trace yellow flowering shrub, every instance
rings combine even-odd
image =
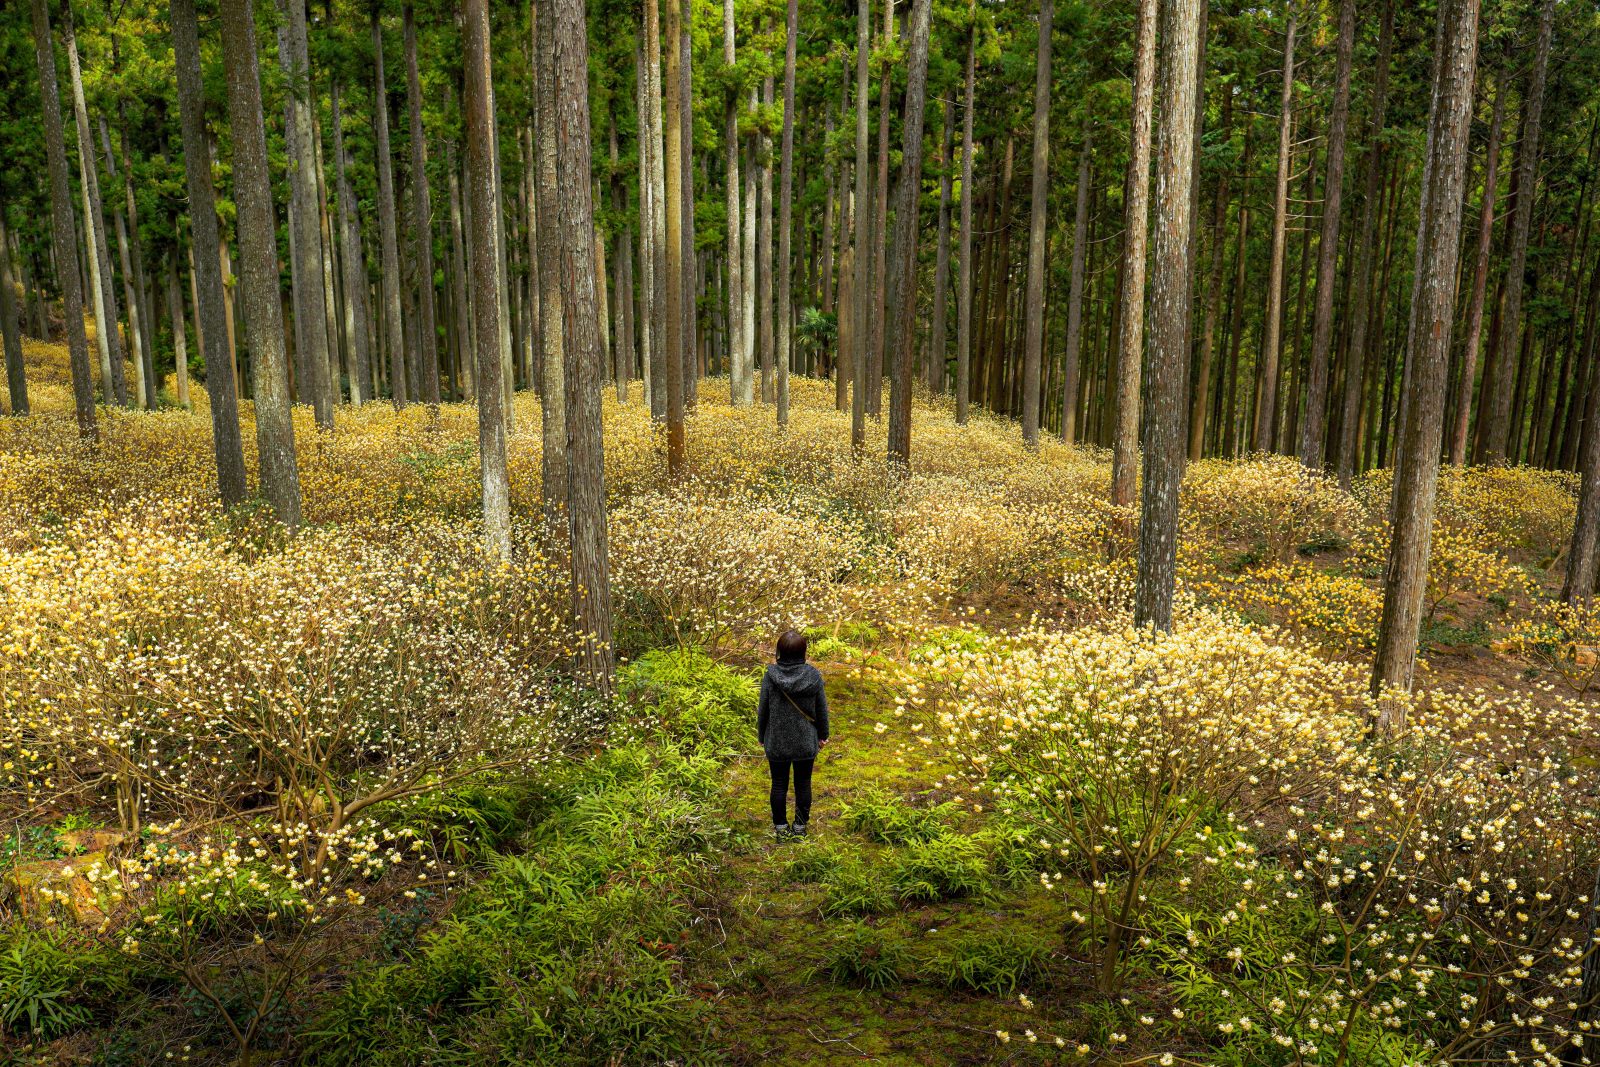
[[[1316,641],[1326,654],[1365,657],[1375,645],[1382,611],[1382,592],[1370,582],[1343,569],[1324,570],[1302,562],[1291,562],[1249,571],[1239,577],[1207,582],[1204,587],[1212,601],[1260,621],[1276,622],[1297,636]]]
[[[1271,559],[1288,560],[1299,546],[1331,538],[1343,541],[1355,534],[1363,516],[1357,500],[1340,488],[1335,478],[1310,472],[1291,456],[1256,455],[1240,461],[1203,460],[1189,465],[1182,491],[1186,529],[1221,544],[1263,545]]]
[[[1501,647],[1559,676],[1581,697],[1586,696],[1594,687],[1600,667],[1600,602],[1592,598],[1576,606],[1553,600],[1538,600],[1528,615],[1513,626]]]
[[[732,635],[774,634],[832,617],[837,608],[837,589],[865,559],[866,545],[858,532],[841,522],[819,522],[799,508],[714,493],[702,485],[643,495],[611,509],[608,519],[615,596],[622,611],[641,625],[680,645],[702,643],[714,649]]]
[[[1171,635],[1136,629],[1029,630],[1002,644],[951,645],[935,651],[928,663],[929,686],[911,681],[913,710],[932,720],[913,724],[914,732],[955,759],[968,786],[1001,812],[1033,823],[1043,851],[1057,858],[1081,888],[1082,912],[1075,913],[1096,960],[1101,990],[1115,993],[1125,978],[1126,955],[1141,921],[1153,873],[1206,822],[1226,812],[1251,809],[1303,790],[1309,777],[1351,760],[1365,726],[1363,678],[1358,670],[1323,661],[1311,651],[1203,615]]]
[[[102,522],[88,518],[35,548],[0,557],[0,750],[5,803],[27,807],[67,804],[99,812],[134,830],[146,815],[224,814],[264,807],[331,833],[366,807],[497,765],[538,763],[593,727],[594,710],[567,709],[551,699],[551,666],[565,664],[569,643],[556,573],[526,540],[518,565],[507,569],[484,560],[471,527],[434,524],[309,531],[281,545],[263,546],[165,507],[154,506]]]
[[[957,761],[959,781],[979,802],[1033,826],[1048,888],[1064,894],[1103,991],[1116,992],[1135,966],[1170,979],[1187,1044],[1165,1053],[1153,1033],[1140,1062],[1209,1063],[1192,1042],[1208,1038],[1242,1063],[1470,1063],[1489,1055],[1557,1064],[1560,1050],[1582,1036],[1579,987],[1598,912],[1590,894],[1600,853],[1600,821],[1586,770],[1600,753],[1600,711],[1589,705],[1495,693],[1434,691],[1413,699],[1401,733],[1372,738],[1364,669],[1333,664],[1271,631],[1243,630],[1199,614],[1173,635],[1111,629],[1023,632],[1008,639],[937,643],[905,681],[909,736]],[[1129,1036],[1115,1032],[1097,1052],[1114,1060]]]
[[[1436,525],[1478,534],[1520,562],[1546,563],[1567,548],[1575,515],[1579,480],[1573,472],[1543,470],[1539,468],[1490,466],[1458,468],[1446,465],[1441,469],[1436,510]],[[1366,473],[1356,484],[1353,490],[1374,517],[1386,517],[1392,490],[1392,470],[1382,469]]]

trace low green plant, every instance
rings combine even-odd
[[[991,884],[984,850],[974,839],[961,835],[946,835],[912,843],[895,860],[889,878],[891,888],[901,901],[927,903],[960,898],[981,898],[989,895]]]
[[[812,840],[803,842],[796,848],[784,869],[784,875],[790,881],[805,884],[823,883],[839,874],[848,862],[837,847],[823,842]]]
[[[722,755],[742,749],[752,742],[759,686],[756,678],[716,661],[698,649],[670,647],[651,650],[625,666],[619,674],[619,687],[624,698],[653,717],[653,732],[700,741]]]
[[[859,801],[842,805],[845,826],[875,842],[896,845],[928,841],[948,833],[946,821],[952,809],[947,805],[924,809],[914,808],[898,797],[876,788],[867,792]]]
[[[130,987],[127,957],[57,932],[16,927],[0,936],[0,1032],[51,1040],[93,1023],[97,1009],[106,1008],[125,996]]]
[[[1031,827],[1003,818],[998,818],[979,834],[973,836],[987,843],[989,868],[992,875],[999,884],[1012,889],[1019,889],[1031,883],[1036,883],[1041,872],[1047,869],[1048,852],[1039,846],[1036,839],[1037,831]]]
[[[1008,995],[1025,983],[1041,981],[1045,976],[1049,949],[1043,941],[1034,935],[1003,928],[969,931],[952,937],[929,961],[929,970],[947,986],[993,995]]]
[[[828,942],[819,970],[835,983],[856,985],[869,989],[879,989],[899,984],[912,959],[903,942],[883,930],[861,922],[852,922],[842,926]]]
[[[825,895],[820,909],[823,916],[828,918],[869,916],[886,912],[893,907],[894,901],[889,887],[863,864],[857,863],[843,866],[824,881]]]

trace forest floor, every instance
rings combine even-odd
[[[901,908],[874,921],[883,934],[903,944],[910,967],[904,981],[878,990],[832,982],[823,971],[830,941],[852,920],[823,918],[824,890],[797,877],[789,868],[796,857],[847,847],[860,850],[869,867],[885,867],[895,846],[873,842],[848,828],[844,815],[852,805],[888,793],[926,810],[951,799],[940,761],[909,760],[894,735],[874,733],[873,725],[894,714],[893,692],[873,663],[891,648],[849,661],[820,662],[828,683],[834,738],[816,765],[809,841],[772,841],[767,803],[766,763],[759,753],[732,759],[722,785],[721,814],[735,834],[721,878],[723,896],[712,924],[704,925],[690,947],[688,973],[697,990],[712,1001],[716,1041],[734,1063],[876,1063],[915,1065],[993,1062],[998,1055],[995,1030],[1023,1033],[1035,1020],[1012,995],[1001,996],[952,990],[934,978],[920,979],[917,962],[954,937],[1000,934],[1016,926],[1055,940],[1065,921],[1063,901],[1038,887],[998,892],[988,899],[951,901]],[[1058,958],[1061,982],[1053,997],[1031,990],[1047,1006],[1070,1000],[1070,964]],[[957,820],[957,828],[973,829],[981,816]]]

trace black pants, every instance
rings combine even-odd
[[[791,766],[794,774],[795,822],[802,825],[808,822],[812,799],[811,780],[815,759],[791,761],[768,758],[771,780],[770,801],[773,824],[787,824],[786,812],[788,787]]]

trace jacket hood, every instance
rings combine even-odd
[[[820,672],[807,662],[780,662],[768,666],[767,674],[776,686],[794,698],[811,695],[821,690],[823,682]]]

